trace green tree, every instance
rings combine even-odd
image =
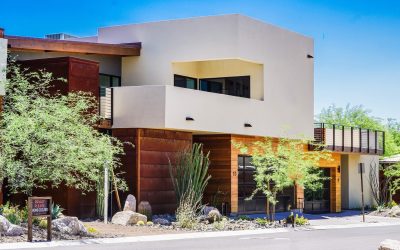
[[[50,73],[44,71],[32,72],[21,69],[16,65],[12,64],[7,68],[9,77],[4,83],[6,94],[0,124],[0,182],[7,178],[11,191],[31,194],[34,188],[46,188],[50,186],[56,188],[63,184],[86,192],[94,190],[104,175],[104,166],[106,162],[110,170],[115,172],[120,164],[118,155],[123,154],[123,146],[120,141],[98,131],[95,127],[100,118],[96,115],[97,104],[96,99],[88,93],[79,92],[66,95],[50,94],[49,89],[54,79]],[[125,188],[125,183],[117,173],[116,178],[120,189]]]
[[[242,154],[247,154],[251,153],[252,157],[252,163],[255,167],[254,179],[256,183],[256,188],[248,199],[252,199],[258,192],[262,192],[265,196],[267,200],[267,206],[266,211],[272,220],[274,220],[275,209],[277,202],[277,194],[286,188],[295,186],[308,189],[315,190],[322,188],[322,181],[327,178],[322,176],[322,172],[318,167],[321,160],[332,161],[330,152],[323,149],[310,151],[305,148],[309,141],[304,139],[300,140],[280,139],[275,146],[272,138],[266,138],[263,140],[255,142],[251,145],[244,145],[240,143],[234,143],[240,150]]]
[[[318,122],[319,122],[349,126],[360,127],[367,129],[381,130],[385,132],[385,155],[388,156],[400,153],[400,124],[396,120],[392,119],[388,119],[388,122],[385,124],[381,118],[375,117],[371,115],[371,111],[365,108],[361,105],[351,107],[349,103],[345,108],[339,107],[332,105],[327,108],[322,109],[321,113],[316,116]]]

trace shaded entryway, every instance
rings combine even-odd
[[[330,203],[330,179],[331,173],[330,175],[331,169],[329,168],[322,168],[321,171],[322,171],[322,175],[327,178],[327,179],[323,181],[322,189],[321,187],[320,189],[313,191],[315,190],[305,189],[304,192],[304,212],[307,213],[321,213],[330,212],[331,208]]]
[[[266,199],[265,195],[261,191],[255,194],[252,199],[248,199],[253,193],[256,188],[256,183],[254,179],[255,168],[251,162],[251,156],[243,155],[239,155],[238,158],[238,213],[262,213],[266,211]],[[281,212],[288,211],[293,207],[293,200],[294,188],[288,188],[278,194],[277,198],[278,202],[275,208],[277,212]]]

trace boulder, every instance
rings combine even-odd
[[[11,224],[11,225],[5,233],[6,236],[20,236],[24,234],[24,229],[20,226]]]
[[[205,206],[203,210],[203,213],[206,217],[209,213],[209,212],[215,209],[218,209],[212,206]]]
[[[400,206],[395,206],[391,208],[389,212],[389,215],[392,217],[400,217]]]
[[[222,216],[219,211],[218,209],[214,209],[212,210],[208,213],[207,218],[209,222],[209,223],[213,223],[217,221],[221,221],[222,217]]]
[[[77,217],[74,217],[66,216],[52,221],[52,228],[55,230],[60,232],[64,234],[75,235],[87,235],[88,233],[82,222],[79,221]]]
[[[382,250],[400,250],[400,241],[387,239],[380,243],[380,247],[377,249]]]
[[[167,226],[171,225],[171,222],[169,220],[161,218],[155,218],[157,219],[153,219],[153,223],[155,224],[164,225],[162,226]]]
[[[147,218],[152,218],[152,209],[150,203],[147,201],[141,201],[138,206],[138,210],[137,212],[139,213],[147,216]]]
[[[111,223],[125,226],[132,225],[136,225],[139,221],[143,221],[145,224],[147,221],[147,217],[144,215],[131,211],[123,211],[116,213],[112,218],[112,219]]]
[[[129,211],[136,212],[136,200],[135,196],[134,196],[130,194],[127,197],[126,201],[125,202],[123,211]]]
[[[7,232],[7,231],[11,225],[11,224],[4,216],[0,215],[0,233],[4,233]]]

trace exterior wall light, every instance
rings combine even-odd
[[[186,121],[194,121],[194,118],[193,118],[189,116],[187,116],[186,119]]]
[[[251,127],[253,126],[249,123],[244,123],[244,127]]]
[[[308,54],[307,53],[307,58],[311,59],[314,58],[312,55]]]

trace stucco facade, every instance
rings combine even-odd
[[[251,75],[251,99],[240,100],[236,97],[219,95],[222,101],[214,102],[214,93],[190,92],[189,96],[201,96],[202,101],[196,105],[206,105],[213,109],[224,109],[224,116],[214,114],[205,110],[203,114],[187,111],[179,112],[166,108],[163,114],[164,122],[152,123],[153,118],[146,120],[141,117],[140,124],[149,127],[163,129],[172,129],[215,132],[276,137],[283,137],[283,129],[288,137],[295,137],[301,134],[309,137],[313,137],[313,60],[306,55],[313,55],[313,40],[302,35],[273,26],[241,15],[226,15],[147,23],[100,28],[98,32],[98,42],[109,43],[123,43],[142,42],[142,49],[140,57],[122,57],[122,86],[133,86],[173,85],[174,74],[183,72],[193,76],[222,77],[244,75]],[[117,127],[139,126],[137,117],[125,112],[126,117],[116,117],[114,120]],[[182,108],[186,106],[194,107],[189,98],[171,100],[171,106],[178,105]],[[241,112],[252,112],[252,118],[247,121],[239,116],[239,111],[228,105],[241,106]],[[182,114],[196,116],[195,121],[190,124],[184,123],[186,117]],[[153,110],[152,103],[146,102],[141,106],[147,110]],[[226,125],[224,117],[235,117],[228,121],[234,125]],[[203,127],[206,122],[219,124],[212,127]],[[250,122],[254,128],[244,128],[244,122]],[[253,104],[255,100],[260,101],[256,110]],[[128,106],[123,109],[132,110],[138,106]],[[117,101],[128,105],[129,99]],[[123,113],[118,109],[124,107],[117,106],[115,113]],[[129,88],[120,91],[137,91]],[[147,88],[149,92],[156,88]],[[159,99],[168,99],[167,95]],[[235,126],[241,129],[230,129]],[[184,121],[176,123],[171,121]],[[172,90],[175,94],[179,91]]]
[[[362,207],[361,196],[361,176],[359,170],[359,164],[364,163],[365,170],[363,174],[363,179],[364,199],[365,205],[371,207],[375,205],[370,185],[370,171],[372,171],[371,166],[379,164],[379,156],[373,155],[347,154],[349,155],[342,155],[341,167],[342,185],[341,193],[342,197],[342,209],[356,209]],[[377,177],[380,174],[376,173]]]

